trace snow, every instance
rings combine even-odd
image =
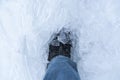
[[[77,43],[75,43],[75,50],[73,55],[73,59],[76,63],[77,62],[79,73],[81,77],[81,80],[119,80],[120,78],[120,42],[120,9],[119,0],[0,0],[0,80],[43,80],[44,75],[45,75],[47,60],[48,45],[46,44],[48,43],[50,38],[53,33],[59,30],[63,27],[66,27],[72,30],[76,35],[76,39]]]

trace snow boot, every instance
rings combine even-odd
[[[71,53],[70,55],[71,51],[72,43],[70,37],[70,32],[66,31],[64,27],[62,30],[61,29],[59,33],[56,34],[58,35],[55,35],[55,36],[51,42],[50,42],[49,46],[49,50],[48,61],[50,61],[55,57],[59,55],[65,56],[70,58],[71,57]]]

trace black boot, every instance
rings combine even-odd
[[[60,33],[56,35],[54,39],[50,42],[49,46],[49,50],[48,61],[50,61],[55,57],[59,55],[65,56],[70,58],[71,56],[70,52],[71,54],[71,48],[72,46],[71,41],[72,40],[68,39],[70,35],[71,34],[68,34],[64,32],[60,31]],[[67,35],[68,36],[64,36],[63,40],[64,38],[63,42],[62,39],[61,36],[62,38],[61,34],[63,35]],[[63,43],[64,39],[66,41]],[[59,40],[60,38],[61,40]]]

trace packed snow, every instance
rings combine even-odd
[[[70,29],[74,33],[74,37],[75,41],[72,53],[72,59],[77,63],[80,77],[81,77],[81,80],[120,80],[120,36],[119,38],[120,32],[120,4],[119,6],[120,0],[0,0],[0,80],[43,80],[46,70],[48,50],[48,43],[50,39],[52,34],[58,31],[62,28],[65,27]]]

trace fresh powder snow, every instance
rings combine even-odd
[[[74,42],[72,54],[72,58],[77,64],[78,69],[81,80],[120,80],[120,0],[0,0],[0,80],[43,80],[46,70],[48,50],[48,44],[52,35],[57,32],[64,27],[70,29],[73,34],[73,40]]]

